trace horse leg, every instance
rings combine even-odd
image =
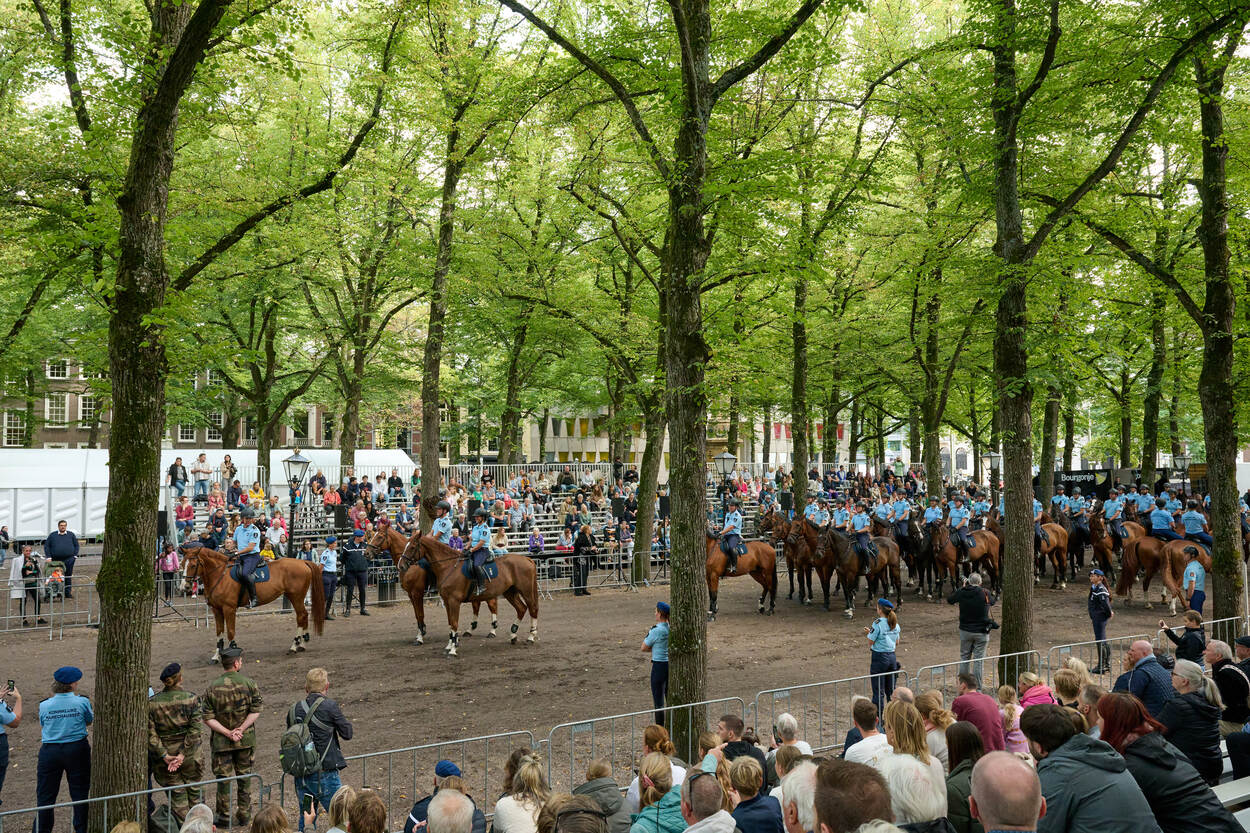
[[[221,661],[221,652],[225,647],[225,642],[223,637],[224,625],[224,616],[222,610],[216,607],[211,607],[214,616],[216,631],[216,649],[210,661],[219,664]]]
[[[498,603],[497,598],[492,598],[487,600],[487,605],[491,615],[491,628],[486,638],[495,638],[497,635],[498,621]]]
[[[857,589],[858,581],[858,576],[852,575],[848,581],[848,577],[840,573],[843,589],[845,605],[843,616],[848,619],[853,618],[854,608],[854,597]]]
[[[795,590],[795,568],[794,559],[788,554],[786,558],[787,564],[787,569],[789,581],[789,592],[787,598],[789,599],[793,599]]]
[[[471,636],[473,631],[477,629],[478,625],[479,612],[481,605],[481,601],[479,600],[471,603],[472,613],[472,618],[469,628],[463,632],[462,637],[466,638]]]
[[[800,594],[802,603],[806,605],[812,605],[814,595],[813,578],[813,565],[809,563],[803,567],[803,575],[801,581]]]
[[[422,589],[420,593],[410,593],[410,599],[418,625],[419,633],[413,643],[415,645],[423,645],[426,634],[426,630],[424,618],[423,604],[424,590]]]
[[[708,622],[714,622],[717,614],[718,606],[717,602],[719,582],[719,576],[714,573],[708,577],[709,599]]]
[[[234,648],[239,647],[235,641],[236,619],[236,608],[232,603],[223,609],[226,622],[227,637],[229,641],[229,647]]]
[[[308,614],[303,602],[303,588],[295,592],[286,593],[285,597],[291,604],[295,612],[297,621],[297,632],[288,653],[298,653],[306,650],[302,640],[308,638]]]
[[[460,605],[448,595],[444,593],[443,597],[446,609],[449,629],[449,641],[445,649],[446,656],[458,656],[458,625]],[[466,584],[465,591],[469,590]]]

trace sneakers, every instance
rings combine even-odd
[[[342,614],[346,619],[346,617],[350,617],[351,613],[351,612],[350,608],[347,608],[343,610]]]
[[[366,609],[362,607],[360,611],[360,615],[363,616],[367,616],[371,615]]]

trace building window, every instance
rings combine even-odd
[[[180,424],[178,427],[178,442],[196,442],[196,430],[195,426],[191,425]]]
[[[52,392],[48,394],[45,400],[45,417],[47,428],[62,428],[67,426],[67,393]]]
[[[901,452],[901,440],[887,440],[887,450],[891,452]]]
[[[22,447],[25,440],[25,419],[23,413],[16,411],[5,411],[3,425],[3,447]]]
[[[559,419],[550,419],[551,429],[551,437],[559,437],[561,434],[561,428],[563,421]]]
[[[88,393],[83,393],[78,396],[78,419],[79,423],[85,426],[89,426],[96,421],[99,408],[98,400],[95,395]]]
[[[211,387],[220,387],[224,385],[224,377],[220,372],[210,368],[205,371],[206,386]]]
[[[222,430],[224,419],[222,412],[209,412],[208,417],[209,425],[207,429],[207,441],[212,442],[220,442],[222,439]]]
[[[58,360],[48,359],[46,365],[46,376],[50,379],[69,379],[69,365],[67,360]]]
[[[296,440],[307,440],[309,436],[309,414],[307,410],[302,410],[295,413],[292,419],[292,424],[293,438]]]
[[[961,448],[956,451],[956,470],[966,470],[969,466],[967,450]]]
[[[335,421],[335,416],[330,413],[322,413],[322,419],[321,430],[322,444],[329,446],[333,444],[334,439]]]

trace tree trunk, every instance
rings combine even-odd
[[[909,465],[913,466],[921,460],[923,448],[921,440],[922,432],[922,422],[921,411],[917,403],[913,402],[909,406],[908,431]]]
[[[634,553],[632,579],[636,585],[650,580],[650,548],[656,521],[655,507],[660,465],[663,457],[664,421],[662,409],[657,405],[644,405],[645,423],[645,439],[638,490],[638,507],[634,543]]]
[[[970,439],[972,446],[973,472],[973,483],[982,484],[982,445],[983,425],[978,418],[975,377],[971,377],[969,381],[969,419]]]
[[[1151,296],[1151,315],[1152,347],[1151,364],[1148,372],[1143,407],[1142,469],[1144,482],[1154,483],[1155,478],[1151,475],[1158,467],[1158,455],[1160,412],[1163,393],[1163,380],[1167,360],[1166,335],[1167,289],[1156,284]],[[1166,256],[1166,246],[1156,245],[1156,257],[1160,260]]]
[[[354,467],[360,431],[360,406],[363,396],[363,388],[365,357],[365,348],[363,344],[356,344],[353,349],[351,377],[347,380],[344,392],[344,408],[340,423],[342,433],[340,443],[340,468]]]
[[[35,373],[33,369],[28,369],[24,376],[25,409],[24,414],[24,430],[22,446],[29,449],[34,447],[34,440],[41,419],[36,410],[35,381]]]
[[[1055,491],[1054,474],[1054,462],[1057,454],[1059,415],[1061,392],[1055,385],[1047,386],[1047,395],[1043,417],[1042,444],[1039,460],[1039,486],[1037,498],[1048,511],[1051,504],[1051,499]]]
[[[807,424],[808,414],[807,390],[808,356],[806,317],[806,307],[808,288],[808,278],[806,270],[801,267],[796,271],[794,288],[792,333],[793,351],[791,397],[792,440],[794,479],[794,505],[796,512],[801,511],[806,499],[809,453]],[[807,212],[806,200],[802,208],[805,216]],[[809,236],[804,232],[805,240]]]
[[[454,234],[454,222],[458,185],[464,164],[457,158],[458,126],[453,126],[448,135],[441,197],[436,256],[433,274],[424,354],[421,398],[422,426],[421,466],[422,472],[422,507],[424,511],[420,513],[420,530],[427,533],[433,520],[433,510],[438,501],[441,484],[439,451],[440,441],[440,382],[447,301],[448,279]]]
[[[852,401],[851,413],[849,425],[847,471],[852,472],[857,471],[857,462],[860,439],[861,406],[858,398]],[[801,511],[802,507],[796,503],[796,511]]]
[[[1070,472],[1074,467],[1073,459],[1075,451],[1075,416],[1074,405],[1070,400],[1063,413],[1064,429],[1064,449],[1063,453],[1064,461],[1063,465],[1065,471]]]
[[[839,386],[835,375],[835,380],[831,387],[824,411],[824,428],[822,449],[826,467],[837,464],[837,447],[838,443],[837,428],[840,413]]]
[[[125,182],[117,201],[120,217],[118,268],[110,313],[108,340],[112,395],[108,494],[102,562],[96,584],[101,616],[97,638],[94,688],[98,721],[94,729],[95,760],[92,768],[90,796],[98,797],[142,790],[147,782],[147,688],[151,667],[151,614],[155,593],[151,546],[156,539],[161,443],[165,428],[165,377],[167,366],[161,311],[169,283],[164,254],[164,224],[174,157],[178,104],[202,58],[206,42],[230,3],[226,0],[203,0],[198,6],[162,1],[151,5],[152,35],[142,71],[149,79],[140,103]],[[105,833],[106,825],[136,819],[136,802],[129,800],[93,803],[89,815],[90,833]],[[194,13],[194,21],[180,49],[175,49]]]
[[[537,462],[545,462],[546,458],[546,448],[550,419],[550,409],[544,408],[539,426],[539,444],[537,454]]]
[[[1128,368],[1123,368],[1121,372],[1121,387],[1119,403],[1119,423],[1119,460],[1121,468],[1130,468],[1132,464],[1131,456],[1132,432],[1132,391]]]
[[[741,409],[740,398],[736,390],[729,396],[727,426],[727,445],[728,451],[740,460],[744,459],[740,447],[740,431]]]
[[[771,465],[771,443],[773,430],[771,405],[765,405],[763,412],[762,462],[766,468]]]
[[[942,495],[942,467],[940,453],[940,445],[939,426],[930,426],[927,418],[924,427],[923,456],[927,493],[931,495]],[[927,403],[924,410],[929,411],[930,407]]]
[[[1183,380],[1183,356],[1180,346],[1180,333],[1178,328],[1173,331],[1172,365],[1172,390],[1169,402],[1168,433],[1170,454],[1174,457],[1182,452],[1179,428],[1179,403]]]
[[[530,319],[530,308],[526,307],[520,314],[510,353],[507,372],[505,401],[500,423],[499,444],[499,462],[507,464],[520,463],[520,451],[519,444],[520,434],[521,412],[519,399],[521,386],[520,371],[521,358],[526,344]]]

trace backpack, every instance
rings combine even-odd
[[[181,826],[169,804],[162,804],[157,806],[155,810],[149,817],[148,833],[178,833]]]
[[[333,735],[325,750],[318,756],[310,729],[308,724],[315,723],[319,728],[330,729],[313,714],[326,698],[320,696],[307,711],[302,719],[298,718],[297,707],[305,701],[298,701],[291,706],[288,715],[288,726],[280,737],[279,748],[280,765],[283,772],[296,777],[304,777],[320,772],[322,763],[333,742]]]

